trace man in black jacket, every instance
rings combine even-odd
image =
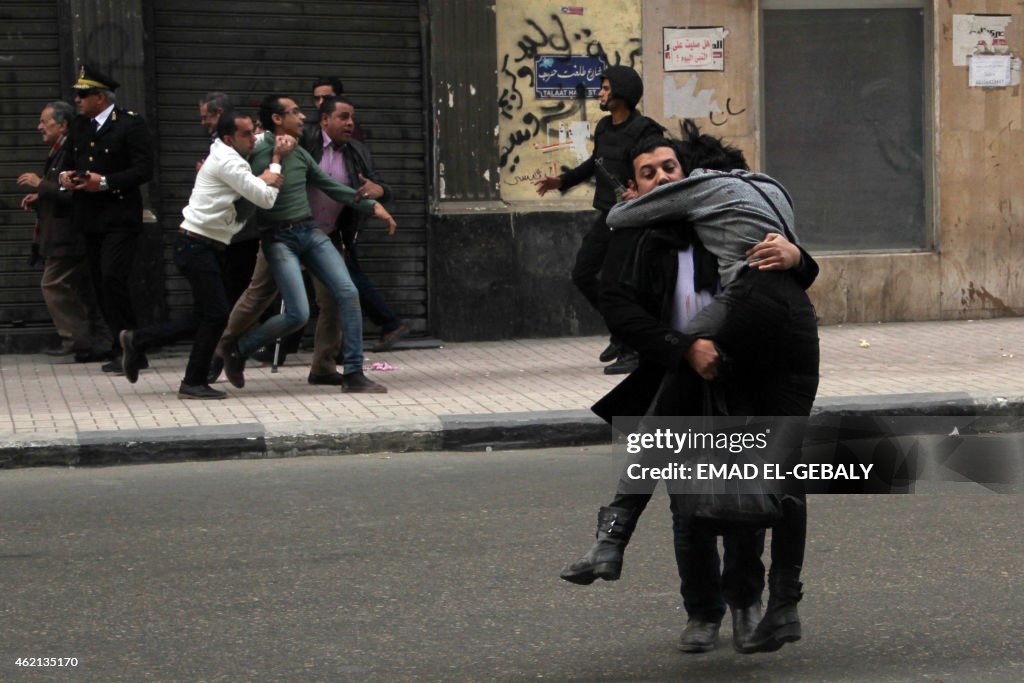
[[[83,65],[73,87],[79,115],[72,124],[69,150],[60,177],[61,186],[72,192],[72,218],[75,229],[85,236],[87,257],[101,310],[111,331],[136,328],[137,324],[131,300],[130,278],[134,264],[137,242],[142,229],[143,208],[141,186],[151,179],[153,172],[152,140],[144,120],[135,113],[116,106],[114,92],[120,84],[91,65]],[[123,372],[119,355],[103,366],[105,372]],[[111,347],[118,355],[120,350],[118,339],[111,338]],[[140,361],[142,367],[148,367],[144,356]]]
[[[548,191],[557,190],[563,193],[594,176],[597,181],[593,204],[598,214],[589,232],[584,236],[572,273],[573,282],[592,306],[599,311],[600,281],[602,270],[610,271],[622,256],[609,252],[610,231],[606,221],[608,212],[624,195],[627,183],[632,177],[632,166],[629,153],[636,143],[649,136],[663,134],[663,127],[635,110],[643,94],[643,82],[637,71],[625,66],[612,66],[601,74],[602,84],[599,96],[600,109],[610,113],[598,122],[594,134],[594,149],[591,157],[580,165],[557,176],[549,176],[534,182],[541,197]],[[638,361],[635,353],[624,349],[614,336],[600,357],[603,363],[618,357],[617,362],[605,368],[605,374],[626,374],[635,369]]]
[[[325,96],[319,101],[319,126],[314,129],[305,128],[301,143],[319,164],[323,165],[324,152],[328,148],[341,155],[344,165],[343,176],[339,181],[357,189],[358,197],[388,202],[393,198],[390,187],[381,181],[374,167],[372,155],[367,145],[355,139],[356,117],[354,103],[345,96]],[[377,352],[388,350],[408,331],[408,327],[387,305],[359,264],[358,255],[358,235],[366,222],[366,218],[351,208],[339,206],[340,211],[333,225],[320,226],[344,255],[351,277],[359,292],[360,304],[364,314],[381,329],[380,341],[371,350]],[[323,333],[334,335],[330,329],[321,331],[322,322],[331,323],[322,317],[317,326],[317,338]]]
[[[701,376],[709,380],[718,370],[717,347],[709,340],[688,332],[693,320],[717,310],[718,327],[713,338],[745,357],[748,345],[766,344],[783,334],[769,334],[780,322],[763,320],[774,307],[764,305],[761,295],[744,289],[745,298],[759,303],[747,306],[729,291],[712,300],[720,265],[683,220],[667,224],[652,223],[631,229],[615,229],[612,239],[615,246],[629,255],[625,265],[601,291],[602,312],[611,329],[640,352],[641,367],[596,404],[593,411],[610,422],[613,416],[701,415]],[[734,646],[741,652],[764,651],[775,645],[773,629],[757,644],[764,567],[760,560],[764,535],[726,535],[724,574],[720,568],[714,530],[690,523],[684,505],[673,495],[675,542],[683,599],[689,620],[678,645],[684,652],[705,652],[715,647],[726,603],[732,612]],[[747,167],[741,152],[701,135],[694,126],[684,129],[689,156],[677,154],[675,146],[662,138],[643,142],[634,150],[639,195],[646,197],[658,187],[682,180],[685,171],[701,168],[729,170]],[[781,288],[797,305],[819,270],[810,255],[784,238],[780,230],[758,243],[753,235],[743,240],[728,230],[731,224],[723,218],[716,225],[722,233],[730,232],[732,244],[741,253],[746,248],[744,284],[753,277],[761,288]],[[599,512],[598,541],[584,557],[563,568],[562,579],[586,585],[597,578],[616,580],[621,570],[622,554],[650,494],[620,490],[613,502]],[[752,383],[778,386],[780,391],[764,392],[763,412],[743,413],[744,406],[730,404],[731,414],[801,414],[810,404],[793,407],[792,396],[806,397],[803,378],[787,378],[786,369],[812,368],[816,386],[817,342],[805,343],[800,331],[813,326],[813,309],[807,306],[811,319],[801,319],[800,329],[788,331],[782,345],[789,345],[798,359],[787,364],[789,354],[773,347],[776,362],[746,358],[741,375],[757,378]],[[789,548],[780,554],[773,540],[773,568],[802,553],[803,538],[799,530],[788,530]],[[769,614],[796,612],[772,608],[775,597],[769,602]],[[789,526],[800,526],[800,519],[794,518]],[[753,393],[745,382],[742,394]]]

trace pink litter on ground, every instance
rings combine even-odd
[[[394,371],[395,369],[393,366],[386,362],[374,362],[371,366],[371,371]]]

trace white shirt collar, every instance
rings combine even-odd
[[[111,103],[111,105],[95,117],[92,119],[99,124],[98,127],[102,127],[103,126],[113,110],[115,105]]]

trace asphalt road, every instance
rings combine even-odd
[[[893,496],[820,496],[811,498],[802,641],[769,655],[742,656],[725,647],[705,655],[683,655],[673,646],[684,623],[672,554],[667,500],[662,493],[651,505],[630,547],[622,581],[578,588],[557,579],[558,568],[590,546],[596,509],[611,492],[612,469],[604,448],[496,453],[383,455],[133,466],[98,469],[34,469],[0,472],[0,681],[848,681],[936,683],[1024,680],[1024,502],[1020,496],[952,493]],[[77,657],[76,667],[18,667],[18,657]]]

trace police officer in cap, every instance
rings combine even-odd
[[[117,106],[114,92],[119,84],[94,66],[87,63],[81,67],[73,88],[78,114],[71,127],[70,148],[60,179],[61,186],[72,192],[72,218],[74,227],[85,236],[88,262],[102,312],[109,327],[113,332],[137,327],[130,294],[130,281],[138,239],[142,229],[143,204],[140,187],[151,179],[153,172],[152,140],[144,120],[138,115]],[[111,339],[112,359],[102,367],[105,372],[123,372],[117,337]],[[149,364],[142,358],[143,368]]]

